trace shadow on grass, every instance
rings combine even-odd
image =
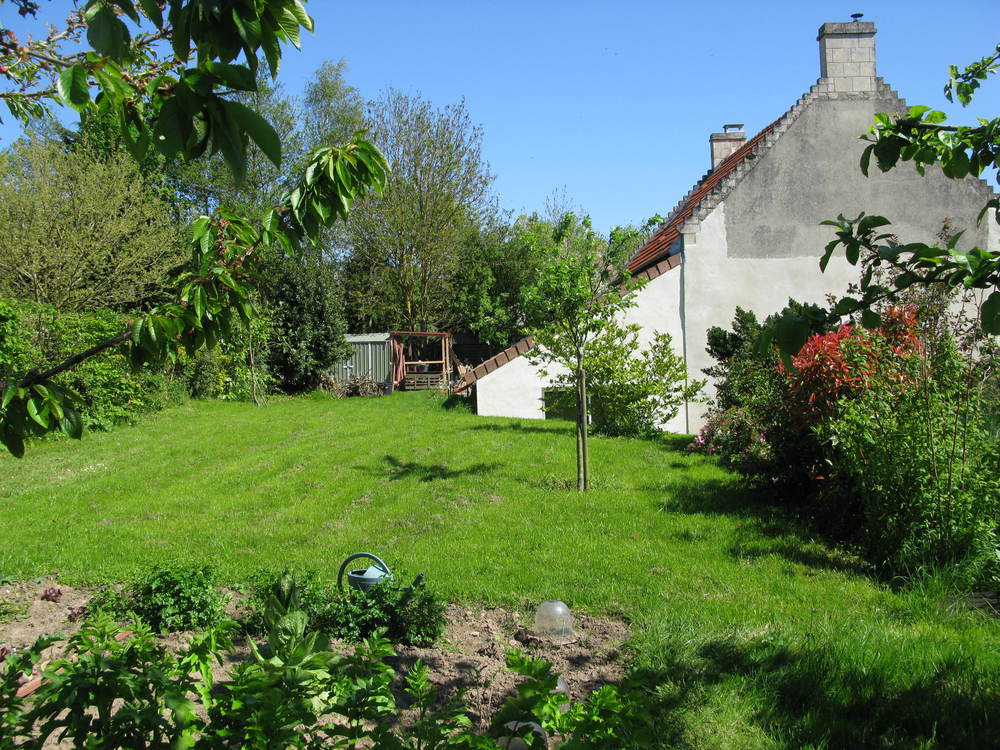
[[[869,566],[861,559],[834,546],[815,541],[797,507],[780,504],[773,495],[765,491],[742,487],[737,482],[714,479],[693,479],[689,482],[680,481],[675,477],[670,483],[645,489],[654,493],[667,495],[661,506],[664,511],[688,514],[727,516],[738,521],[728,543],[728,554],[739,559],[753,559],[771,555],[814,568],[865,575],[872,573]]]
[[[440,406],[446,410],[453,410],[457,409],[474,415],[474,406],[471,398],[465,395],[453,393],[448,393]]]
[[[670,433],[665,433],[653,439],[665,450],[678,453],[685,453],[687,448],[691,443],[693,438],[689,435],[676,434]]]
[[[405,462],[391,455],[386,455],[383,460],[388,466],[388,479],[392,481],[414,478],[422,482],[449,479],[470,475],[483,475],[496,470],[501,465],[497,463],[488,464],[484,463],[476,463],[463,468],[457,468],[453,469],[441,464],[426,464],[413,461]]]
[[[690,659],[669,658],[659,669],[636,670],[630,677],[646,685],[651,694],[665,696],[654,708],[664,737],[679,740],[684,734],[685,708],[702,703],[717,684],[731,687],[734,679],[742,683],[741,694],[755,697],[753,721],[782,747],[865,748],[998,748],[1000,743],[993,714],[1000,699],[1000,676],[994,662],[989,669],[977,665],[975,655],[956,650],[942,658],[895,652],[889,655],[874,654],[870,660],[851,658],[854,645],[845,638],[832,644],[814,643],[791,645],[771,637],[744,641],[720,639],[704,643]]]
[[[573,427],[562,426],[551,424],[547,424],[542,420],[536,420],[541,423],[537,425],[531,424],[524,424],[520,422],[514,422],[507,424],[482,424],[476,425],[466,428],[467,430],[478,431],[509,431],[530,434],[554,434],[573,435]]]

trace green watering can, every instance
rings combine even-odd
[[[366,591],[379,584],[393,582],[393,575],[386,563],[374,554],[363,552],[350,555],[342,564],[338,576],[338,587],[343,591],[343,580],[346,572],[347,581],[350,587],[362,591]],[[348,570],[349,565],[352,561],[363,558],[369,559],[374,562],[366,568]],[[424,574],[420,573],[406,590],[410,591],[417,587],[424,580]]]

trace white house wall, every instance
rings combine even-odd
[[[846,292],[848,284],[858,280],[858,270],[841,258],[833,258],[824,274],[819,269],[820,247],[811,256],[796,258],[734,258],[727,255],[726,206],[724,201],[703,219],[696,234],[685,235],[685,261],[679,270],[687,293],[685,311],[687,364],[690,377],[706,377],[702,370],[717,363],[707,353],[707,330],[714,326],[730,328],[737,307],[753,310],[760,320],[784,308],[790,296],[800,301],[823,303],[828,292]],[[690,409],[689,432],[697,431],[704,422],[705,404],[693,404]],[[714,389],[709,381],[706,395],[714,396]]]
[[[539,367],[533,365],[525,356],[520,356],[476,381],[476,403],[477,413],[482,416],[496,416],[535,419],[544,419],[542,398],[543,390],[551,380],[540,375]]]
[[[628,324],[638,324],[641,328],[638,338],[641,348],[647,347],[656,333],[668,333],[671,337],[674,351],[684,357],[685,340],[683,322],[681,274],[680,269],[676,268],[653,279],[637,294],[634,306],[625,311],[624,322]],[[672,420],[661,426],[664,430],[681,433],[687,432],[687,410],[682,408]],[[697,380],[698,374],[689,370],[689,375]]]
[[[520,356],[478,379],[476,383],[477,413],[483,416],[498,416],[537,419],[544,419],[542,396],[553,378],[541,376],[540,367],[533,365],[525,356]],[[639,341],[641,346],[648,345],[656,331],[671,334],[675,351],[682,355],[684,337],[681,314],[680,273],[675,269],[650,281],[637,295],[636,304],[625,313],[624,322],[640,325]],[[686,415],[683,409],[664,429],[681,432],[686,429]],[[554,373],[561,372],[561,368],[550,366],[548,370]]]

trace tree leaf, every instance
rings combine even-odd
[[[273,127],[261,116],[256,112],[242,104],[234,101],[225,101],[224,105],[230,120],[236,121],[258,146],[265,155],[275,166],[280,167],[281,163],[281,146],[279,137]]]
[[[60,428],[69,438],[78,439],[82,438],[83,426],[82,419],[80,413],[73,407],[68,404],[64,406],[64,415],[60,422]]]
[[[185,122],[177,98],[175,97],[165,102],[159,112],[153,132],[154,142],[158,151],[165,156],[173,157],[184,153],[185,137]]]
[[[291,9],[284,7],[279,11],[277,19],[279,28],[283,31],[286,37],[297,49],[301,49],[300,30],[299,20]]]
[[[237,185],[241,186],[245,183],[247,166],[246,144],[242,137],[243,130],[241,124],[235,121],[230,115],[230,102],[220,100],[222,104],[222,109],[212,115],[213,144],[222,152],[223,158],[230,170]]]
[[[87,39],[96,51],[115,60],[124,60],[127,54],[131,37],[127,27],[115,14],[111,7],[103,3],[95,3],[87,8],[86,14],[87,28]]]
[[[163,20],[162,13],[157,0],[140,0],[140,5],[144,13],[157,28],[163,28]]]
[[[48,429],[49,425],[49,420],[48,411],[43,407],[39,409],[37,399],[33,397],[26,400],[26,407],[28,415],[33,421],[43,428]]]
[[[270,28],[266,27],[262,29],[260,45],[264,52],[272,77],[276,77],[280,69],[281,53],[280,41]]]
[[[774,327],[773,339],[783,356],[798,354],[808,339],[810,329],[807,321],[802,317],[786,313],[775,322]]]
[[[17,392],[17,384],[12,380],[7,383],[4,389],[2,397],[2,401],[0,401],[0,409],[6,409],[7,407],[13,399]]]
[[[182,62],[188,60],[190,53],[190,32],[189,28],[190,8],[179,3],[171,3],[169,14],[169,23],[172,28],[171,43],[175,57]]]
[[[869,174],[870,160],[874,145],[868,145],[863,152],[860,162],[860,167],[863,174],[867,177]]]
[[[981,322],[982,329],[989,334],[996,335],[1000,335],[1000,290],[994,290],[984,302],[980,310]]]
[[[313,20],[308,14],[300,0],[293,0],[291,7],[293,13],[301,26],[305,28],[310,32],[314,32],[314,25]]]
[[[205,64],[205,68],[220,79],[226,85],[234,89],[244,91],[255,91],[257,87],[256,79],[252,71],[247,66],[221,63],[210,61]]]
[[[65,103],[78,112],[82,111],[90,101],[87,71],[82,65],[74,65],[62,71],[57,81],[57,88],[59,95]]]
[[[881,326],[882,322],[881,315],[874,311],[866,308],[862,313],[861,318],[861,322],[864,328],[871,330],[876,329]]]
[[[0,440],[12,455],[17,458],[22,458],[24,455],[24,444],[23,437],[17,432],[7,425],[0,425]]]

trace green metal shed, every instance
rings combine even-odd
[[[344,337],[353,350],[350,356],[334,365],[327,371],[328,375],[342,381],[347,379],[352,375],[369,376],[378,383],[388,383],[392,377],[392,356],[390,346],[390,333],[349,334]]]

